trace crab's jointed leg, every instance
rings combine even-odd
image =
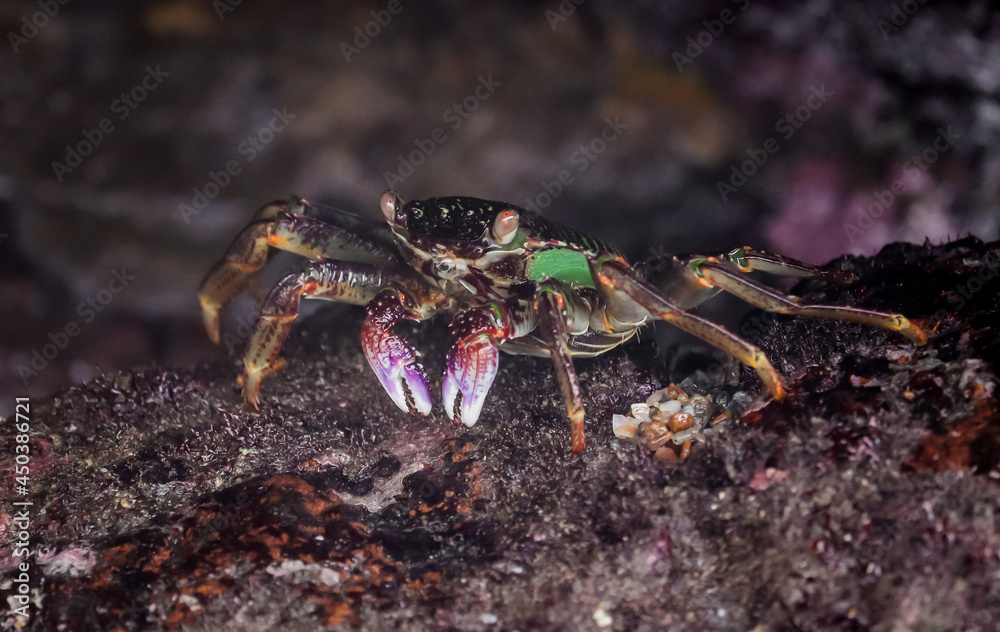
[[[542,281],[536,291],[534,307],[538,315],[538,334],[544,340],[554,364],[555,372],[571,423],[572,449],[574,454],[580,454],[585,450],[584,415],[580,385],[572,361],[567,342],[570,335],[586,332],[589,326],[590,311],[586,303],[576,294],[552,280]]]
[[[268,252],[271,247],[291,252],[314,260],[331,259],[383,265],[397,262],[395,254],[346,230],[303,215],[308,203],[295,197],[290,202],[273,202],[260,209],[251,221],[235,239],[224,256],[208,273],[201,284],[198,293],[203,315],[204,326],[213,343],[219,343],[219,310],[250,284],[267,261]]]
[[[784,390],[779,377],[764,354],[756,347],[721,327],[684,311],[723,290],[757,307],[771,312],[851,321],[898,332],[917,344],[924,344],[927,338],[920,328],[901,315],[845,306],[800,303],[799,299],[757,282],[743,274],[756,270],[787,277],[808,277],[826,275],[840,282],[850,281],[851,275],[845,272],[826,270],[782,256],[765,253],[747,248],[741,248],[720,256],[678,256],[660,261],[660,269],[648,272],[645,280],[615,257],[603,256],[590,260],[594,275],[612,305],[616,305],[615,292],[622,292],[656,317],[665,320],[729,353],[747,365],[753,367],[775,397],[781,400]],[[667,299],[666,295],[679,298],[677,302]]]
[[[660,290],[640,277],[619,258],[607,255],[589,259],[593,275],[611,305],[619,304],[621,300],[617,295],[620,291],[655,317],[664,320],[728,353],[755,370],[773,396],[780,401],[784,396],[785,390],[779,375],[761,350],[717,324],[685,311],[662,295]]]
[[[370,365],[385,390],[395,404],[406,413],[412,409],[425,416],[431,412],[432,404],[427,376],[417,357],[417,353],[409,342],[392,332],[393,326],[404,320],[422,320],[426,318],[404,293],[394,287],[386,287],[377,293],[366,305],[366,318],[363,324],[361,334],[362,347]]]
[[[329,261],[309,263],[303,271],[287,275],[270,292],[264,302],[257,322],[249,338],[244,357],[244,372],[241,379],[245,401],[256,409],[258,403],[260,384],[263,379],[284,366],[284,360],[278,358],[282,345],[291,331],[292,324],[299,312],[300,302],[303,297],[324,299],[359,305],[367,304],[390,280],[384,270],[369,264]]]
[[[801,316],[828,318],[859,323],[899,332],[917,345],[926,343],[926,336],[920,328],[901,315],[845,306],[800,303],[797,297],[786,295],[743,275],[740,270],[713,257],[689,265],[693,281],[719,288],[734,295],[756,307],[771,312]],[[774,274],[780,274],[784,267],[768,271]]]
[[[800,278],[824,276],[841,283],[850,282],[855,277],[851,272],[827,268],[822,268],[781,255],[762,251],[746,247],[742,247],[733,250],[720,258],[730,261],[743,272],[759,271],[778,276]]]

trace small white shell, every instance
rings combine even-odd
[[[652,393],[646,400],[646,404],[650,405],[654,405],[663,402],[669,401],[667,394],[667,389],[661,389]]]
[[[681,445],[687,441],[692,439],[693,436],[697,434],[697,427],[693,427],[674,433],[671,438],[673,442],[678,445]]]
[[[647,422],[651,421],[649,415],[649,405],[644,403],[635,403],[631,405],[631,412],[632,416],[641,421]]]
[[[625,439],[634,439],[635,437],[639,422],[636,419],[619,414],[614,414],[612,420],[614,433],[618,438]]]
[[[666,415],[672,415],[680,411],[682,407],[681,403],[676,400],[671,400],[666,402],[662,402],[658,404],[659,409]]]

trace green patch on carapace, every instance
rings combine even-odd
[[[531,257],[526,270],[528,278],[537,282],[549,278],[578,287],[595,287],[586,256],[582,252],[566,249],[553,249],[537,252]]]

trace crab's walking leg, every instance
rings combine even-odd
[[[493,302],[486,306],[473,308],[457,315],[451,325],[452,332],[457,341],[448,353],[445,372],[442,383],[442,393],[445,410],[452,420],[472,427],[478,420],[486,397],[497,373],[498,359],[498,345],[506,340],[527,334],[536,326],[535,312],[525,302],[511,301],[504,304]],[[460,393],[461,399],[460,404],[456,405]]]
[[[783,398],[785,391],[778,374],[761,350],[722,327],[685,311],[663,296],[657,288],[640,278],[618,257],[602,256],[589,261],[593,275],[600,288],[614,304],[616,292],[621,292],[657,318],[664,320],[728,353],[755,370],[773,396],[779,400]]]
[[[282,346],[291,330],[292,324],[299,311],[300,302],[303,297],[319,298],[360,305],[367,304],[389,280],[385,272],[374,265],[336,261],[309,263],[303,271],[287,275],[274,287],[263,303],[259,318],[249,338],[244,357],[244,372],[241,379],[245,401],[256,409],[258,403],[260,384],[263,379],[284,366],[284,360],[278,358]]]
[[[700,261],[693,261],[689,268],[693,282],[722,289],[759,308],[776,313],[826,318],[855,322],[899,332],[917,345],[926,343],[926,335],[903,315],[843,306],[815,304],[807,305],[799,303],[796,297],[786,295],[741,274],[741,271],[714,258],[708,258]],[[787,268],[781,267],[768,272],[779,274]]]
[[[556,282],[548,280],[540,283],[535,295],[534,307],[538,315],[538,327],[536,331],[545,342],[553,361],[556,375],[571,423],[572,449],[574,454],[580,454],[585,450],[584,415],[580,385],[572,361],[567,342],[570,335],[586,332],[589,326],[589,308],[574,292],[562,290]]]
[[[198,293],[202,309],[204,325],[211,340],[218,345],[219,339],[219,310],[250,284],[258,272],[266,263],[268,251],[271,247],[292,252],[314,260],[333,259],[375,264],[386,264],[395,260],[395,256],[381,247],[345,230],[301,214],[309,204],[294,197],[289,203],[273,202],[260,209],[248,225],[234,240],[224,256],[208,273],[202,282]]]
[[[378,292],[366,306],[366,316],[361,333],[362,346],[369,363],[383,387],[394,403],[405,412],[412,410],[406,397],[411,398],[413,410],[425,416],[431,412],[432,404],[427,376],[423,368],[417,360],[416,352],[410,343],[392,332],[393,327],[402,320],[421,320],[425,318],[416,307],[412,305],[404,293],[393,287],[387,287]]]
[[[781,255],[762,251],[746,247],[740,247],[726,254],[724,258],[732,262],[743,272],[760,271],[779,276],[800,278],[821,276],[825,276],[842,283],[849,282],[855,277],[851,272],[833,269],[822,268]]]

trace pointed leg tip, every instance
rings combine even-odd
[[[788,392],[781,380],[775,376],[772,382],[765,381],[765,384],[775,401],[782,402],[786,397]]]
[[[786,398],[787,390],[784,385],[778,377],[776,372],[762,371],[758,370],[758,375],[773,400],[780,402]]]
[[[220,340],[219,313],[219,307],[209,303],[204,299],[200,299],[204,326],[207,334],[212,343],[218,345]]]
[[[243,391],[242,393],[245,404],[247,408],[253,411],[259,411],[259,382],[252,379],[243,379]]]
[[[212,343],[216,345],[220,344],[220,331],[218,315],[217,313],[210,318],[205,318],[205,329],[208,337]]]
[[[571,422],[572,452],[575,455],[580,455],[585,451],[586,445],[584,426],[584,410],[581,408],[573,408],[567,411]]]
[[[279,358],[269,366],[262,369],[252,365],[245,365],[243,374],[238,377],[237,381],[242,387],[242,391],[244,399],[248,407],[256,411],[259,410],[259,397],[261,384],[262,380],[287,366],[287,361],[283,358]]]
[[[919,326],[914,324],[904,317],[900,317],[902,322],[901,333],[909,339],[912,343],[919,345],[926,345],[928,339],[925,331]]]

